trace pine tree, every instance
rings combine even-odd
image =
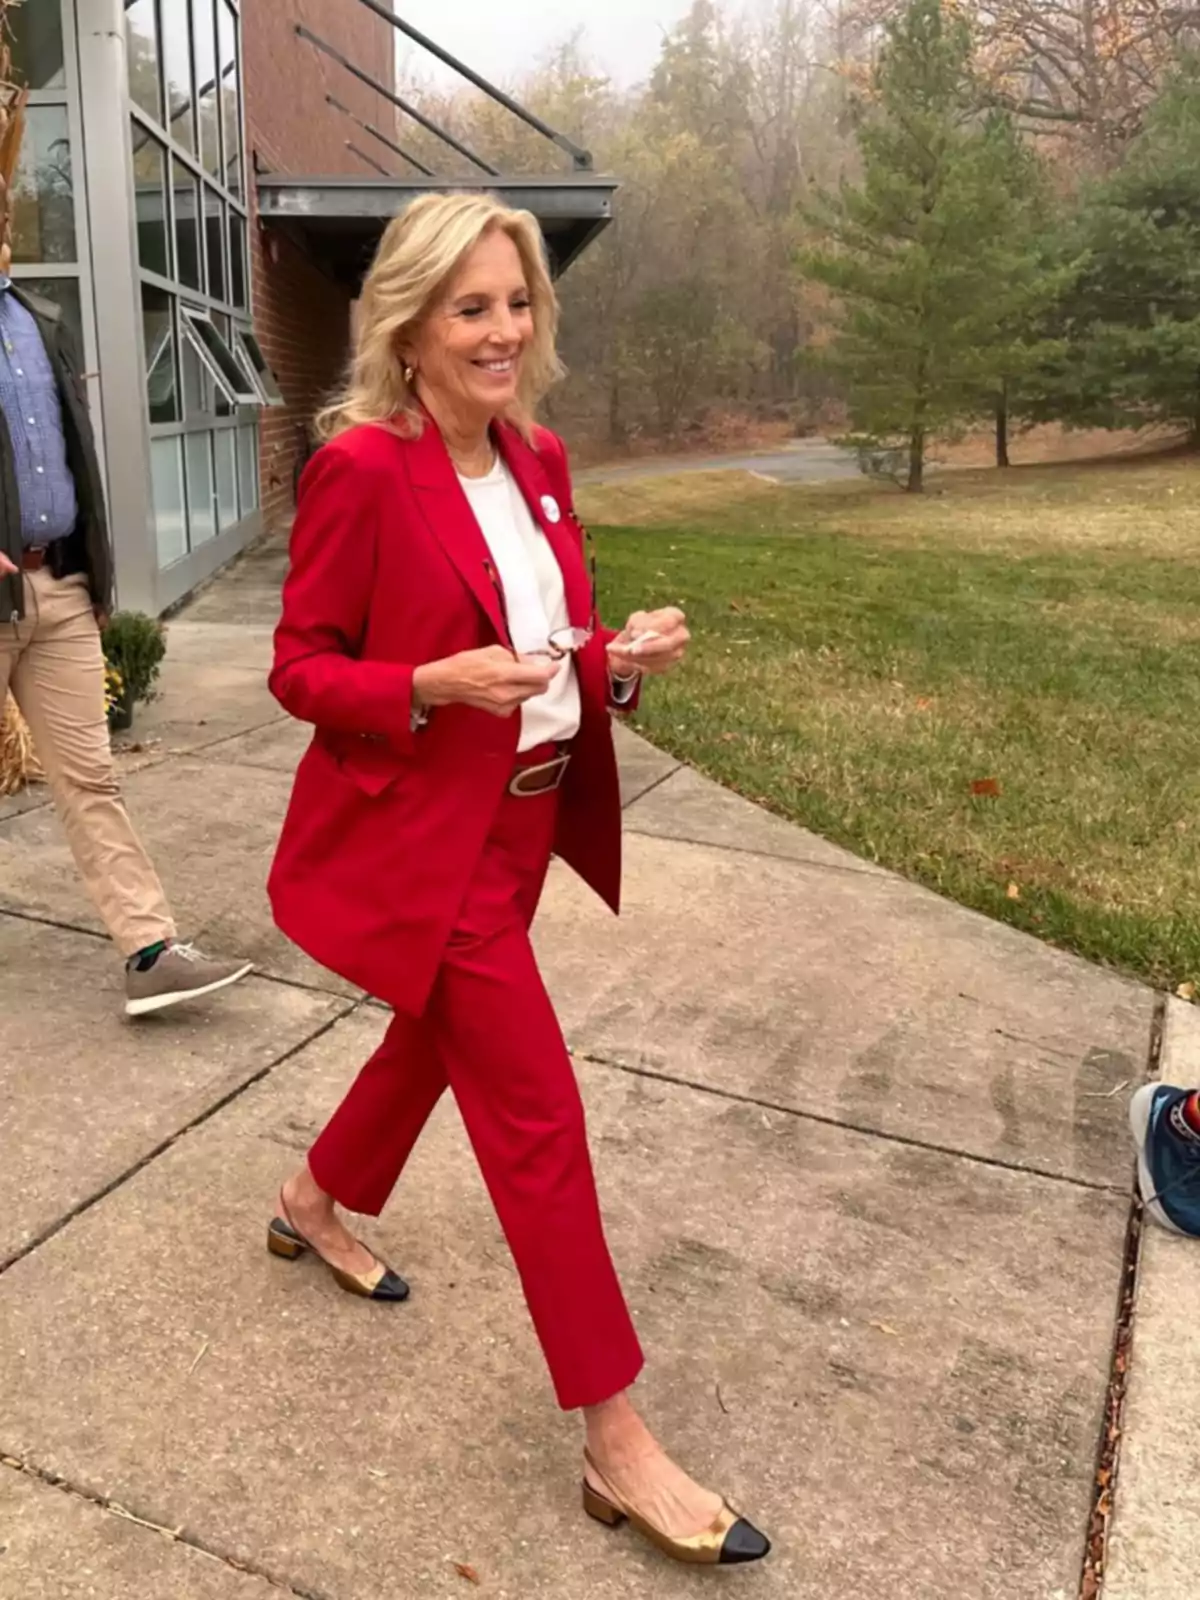
[[[1061,249],[1061,228],[1056,224],[1046,171],[1030,144],[1021,136],[1009,112],[991,113],[985,130],[994,183],[992,221],[995,226],[988,253],[987,313],[977,351],[982,383],[978,415],[995,421],[996,467],[1009,468],[1012,423],[1026,420],[1040,398],[1039,376],[1061,354],[1062,347],[1048,319],[1077,277],[1072,260]]]
[[[1080,426],[1141,426],[1158,423],[1188,426],[1195,442],[1200,442],[1200,58],[1184,58],[1152,109],[1121,170],[1092,188],[1084,197],[1069,247],[1081,261],[1069,293],[1062,298],[1057,320],[1062,349],[1043,374],[1042,414],[1054,414]]]
[[[873,83],[873,95],[858,132],[863,178],[817,208],[815,219],[826,235],[826,246],[804,257],[804,274],[833,290],[844,312],[829,361],[843,377],[854,425],[873,438],[903,437],[907,447],[909,491],[922,490],[928,436],[979,412],[984,395],[993,405],[1020,352],[1026,280],[1034,275],[1022,265],[1019,288],[1013,277],[1029,237],[1020,190],[1025,163],[1010,124],[1002,116],[981,114],[971,70],[972,40],[968,24],[942,0],[914,0],[890,26]]]

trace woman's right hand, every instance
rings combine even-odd
[[[558,662],[542,657],[518,657],[502,646],[496,645],[461,653],[416,667],[413,678],[414,704],[419,707],[464,704],[502,718],[510,716],[526,701],[546,692],[558,669]]]

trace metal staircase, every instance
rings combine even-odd
[[[537,177],[508,176],[388,85],[366,72],[332,44],[300,23],[294,27],[298,46],[316,50],[351,77],[374,91],[470,166],[478,177],[442,176],[390,134],[363,119],[330,92],[325,102],[372,142],[372,154],[349,137],[345,144],[379,176],[297,176],[263,172],[256,173],[259,216],[264,225],[288,233],[345,286],[355,292],[386,224],[414,198],[429,191],[485,189],[536,215],[542,227],[554,271],[560,275],[611,221],[616,180],[596,174],[591,155],[389,9],[379,0],[346,0],[365,7],[534,130],[571,162],[570,170]],[[412,171],[393,175],[384,163],[389,151]]]

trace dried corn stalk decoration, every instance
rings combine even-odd
[[[19,0],[0,0],[0,173],[7,188],[11,191],[24,132],[28,90],[13,81],[9,19]],[[29,730],[10,692],[5,698],[0,728],[0,796],[15,794],[29,783],[41,780],[42,775]],[[0,243],[0,272],[7,274],[11,264],[11,245],[7,235]]]
[[[30,732],[10,693],[6,701],[4,717],[0,725],[0,798],[17,793],[28,784],[42,780],[43,774],[35,753]]]

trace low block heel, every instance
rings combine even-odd
[[[270,1253],[283,1259],[295,1261],[305,1253],[307,1247],[282,1220],[277,1218],[271,1222],[268,1229],[267,1244]]]
[[[378,1302],[401,1303],[409,1297],[409,1285],[385,1263],[376,1258],[371,1269],[365,1273],[355,1274],[336,1267],[325,1259],[291,1222],[285,1201],[281,1193],[277,1214],[268,1226],[267,1246],[271,1255],[294,1262],[311,1251],[330,1271],[336,1283],[346,1292]]]
[[[587,1468],[604,1483],[609,1492],[605,1494],[594,1487],[585,1476],[583,1483],[583,1507],[589,1517],[613,1529],[626,1521],[667,1556],[682,1563],[728,1565],[755,1562],[764,1558],[772,1550],[769,1539],[724,1502],[709,1528],[695,1535],[675,1537],[658,1527],[626,1502],[598,1469],[589,1451],[584,1449]]]
[[[626,1519],[625,1513],[594,1489],[585,1479],[583,1483],[583,1508],[589,1517],[611,1528],[618,1528]]]

